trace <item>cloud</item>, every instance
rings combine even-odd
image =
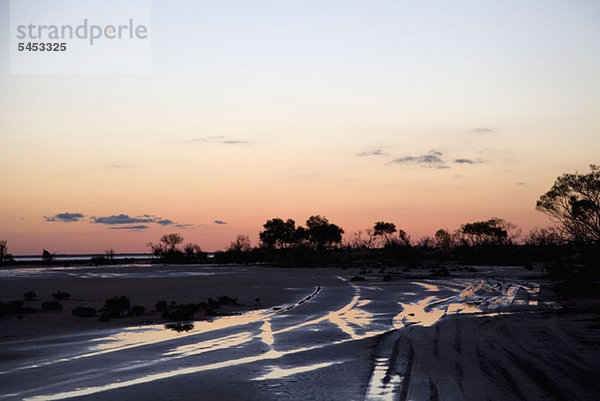
[[[247,141],[238,139],[224,136],[208,136],[206,137],[198,137],[190,139],[188,142],[205,143],[212,143],[228,145],[239,145],[248,144],[251,142]]]
[[[493,131],[491,128],[481,127],[479,127],[474,129],[474,132],[479,133],[489,133]]]
[[[164,226],[168,225],[172,225],[176,223],[169,219],[159,219],[161,220],[156,220],[155,222],[160,225]]]
[[[131,230],[138,230],[147,229],[150,227],[146,225],[133,225],[131,226],[122,226],[110,227],[110,229],[114,229]]]
[[[442,158],[443,155],[440,151],[432,150],[425,154],[418,156],[406,156],[394,159],[389,164],[412,165],[430,168],[445,169],[449,168],[445,163]]]
[[[79,221],[84,218],[84,215],[80,213],[71,213],[65,212],[63,213],[59,213],[54,216],[50,217],[44,216],[45,220],[49,222],[75,222]]]
[[[357,154],[358,157],[373,156],[383,156],[387,154],[382,148],[374,148],[369,150],[361,152]]]
[[[227,223],[227,222],[220,220],[214,220],[213,224],[222,225],[228,224]]]
[[[517,182],[518,187],[519,186],[524,186],[529,184],[525,182],[524,182]]]
[[[125,214],[120,214],[118,215],[114,215],[103,217],[92,217],[93,222],[98,224],[113,225],[131,224],[140,223],[148,223],[155,222],[154,218],[148,215],[144,215],[144,217],[131,217]]]
[[[194,227],[196,226],[193,224],[175,224],[175,227],[184,229]]]
[[[480,164],[485,162],[485,160],[480,158],[473,159],[469,158],[456,158],[455,160],[454,158],[454,163],[459,164],[467,164],[471,165],[476,164]]]

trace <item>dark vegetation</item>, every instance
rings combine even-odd
[[[565,174],[557,178],[550,190],[539,198],[535,207],[556,222],[554,227],[535,229],[523,236],[513,223],[500,218],[469,222],[452,231],[441,228],[434,235],[415,240],[391,222],[378,221],[371,227],[343,237],[344,230],[323,216],[317,215],[310,216],[302,227],[292,219],[273,218],[266,221],[260,234],[258,246],[253,246],[248,236],[239,234],[226,250],[217,252],[209,259],[197,244],[189,243],[185,245],[183,237],[177,233],[164,234],[157,244],[148,243],[157,263],[265,263],[281,266],[370,266],[395,265],[407,268],[433,268],[438,275],[448,274],[446,266],[477,264],[500,265],[522,265],[533,270],[540,262],[554,275],[595,277],[600,270],[600,167],[591,164],[589,173]],[[13,263],[6,241],[0,241],[0,263]],[[114,250],[107,250],[104,256],[97,256],[91,261],[95,264],[114,263]],[[54,254],[44,249],[42,259],[47,263],[53,263]]]

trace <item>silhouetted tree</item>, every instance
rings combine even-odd
[[[554,227],[548,227],[550,228],[533,229],[528,233],[525,239],[525,244],[537,247],[558,246],[565,244],[565,239]]]
[[[159,258],[171,261],[177,261],[183,259],[184,252],[176,247],[183,242],[184,238],[178,233],[170,233],[162,236],[158,244],[148,243],[147,245],[151,248],[154,255]],[[196,251],[194,244],[187,244],[191,247],[185,251],[189,250],[192,252]],[[201,252],[200,248],[197,249]]]
[[[384,244],[389,244],[391,237],[397,230],[394,223],[379,221],[374,224],[373,235],[382,239]]]
[[[540,197],[536,204],[538,210],[548,215],[559,224],[560,229],[571,239],[577,242],[600,244],[600,167],[596,165],[590,165],[590,172],[586,174],[564,174],[556,179],[555,183],[549,191]]]
[[[48,251],[49,250],[44,249],[42,253],[42,259],[44,262],[48,262],[48,263],[53,261],[55,254]]]
[[[459,231],[463,236],[463,242],[467,245],[477,246],[490,245],[506,245],[511,243],[512,239],[509,235],[509,230],[514,229],[514,225],[502,219],[496,218],[489,219],[490,220],[464,224]]]
[[[452,249],[455,245],[454,238],[449,232],[443,229],[439,229],[435,234],[434,238],[435,240],[435,246],[440,249],[444,251],[448,251]]]
[[[306,223],[307,227],[308,239],[310,243],[317,247],[317,249],[324,249],[333,245],[341,242],[344,230],[335,224],[329,223],[328,219],[319,215],[310,216]]]
[[[259,235],[261,243],[268,248],[285,248],[290,246],[297,242],[298,235],[294,220],[290,219],[284,222],[281,218],[274,218],[267,221],[263,226],[264,230]]]
[[[8,263],[13,261],[12,255],[8,252],[7,241],[5,240],[0,240],[0,264],[3,264]]]
[[[239,252],[249,252],[252,248],[251,241],[248,235],[238,234],[235,240],[231,242],[228,251]]]

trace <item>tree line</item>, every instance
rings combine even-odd
[[[587,254],[597,255],[600,249],[600,167],[591,164],[589,173],[564,174],[557,178],[551,189],[540,197],[536,204],[536,209],[548,215],[556,226],[533,230],[523,237],[516,225],[501,218],[466,223],[453,232],[441,228],[432,236],[427,236],[415,241],[393,222],[377,221],[371,227],[343,237],[344,229],[320,215],[312,215],[305,221],[305,226],[297,225],[293,219],[272,218],[265,222],[259,236],[259,245],[254,248],[248,235],[239,234],[226,250],[215,252],[214,262],[263,262],[287,260],[293,263],[334,261],[348,256],[340,252],[376,251],[367,254],[366,258],[389,257],[400,260],[422,260],[433,255],[439,259],[450,258],[471,260],[489,262],[493,259],[500,263],[507,261],[516,253],[515,247],[534,249],[536,257],[561,259],[566,251],[577,248]],[[159,243],[148,243],[153,255],[163,261],[182,263],[194,263],[207,261],[207,255],[198,244],[188,243],[182,246],[184,239],[178,232],[161,236]],[[4,239],[0,244],[0,264],[10,263],[12,259],[7,247],[7,243]],[[44,249],[44,260],[51,260],[53,255]],[[106,260],[112,260],[115,251],[107,252]]]

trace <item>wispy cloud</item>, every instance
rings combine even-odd
[[[382,148],[378,147],[379,148],[375,148],[361,152],[357,154],[358,157],[375,156],[384,156],[387,154]]]
[[[443,153],[435,150],[432,150],[427,153],[422,155],[416,156],[409,155],[394,159],[388,164],[409,165],[428,168],[444,169],[449,168],[442,159]]]
[[[137,223],[150,223],[155,222],[154,218],[148,215],[144,215],[143,217],[131,217],[126,214],[121,214],[117,215],[114,215],[102,217],[92,217],[92,223],[111,225],[134,224]]]
[[[197,225],[191,224],[175,224],[175,227],[185,229],[194,227]]]
[[[150,227],[146,225],[133,225],[131,226],[120,226],[110,227],[110,229],[121,230],[140,230],[147,229]]]
[[[214,136],[198,137],[187,140],[189,142],[204,143],[211,143],[229,145],[242,145],[251,143],[250,141],[242,140],[225,136],[219,136]]]
[[[456,158],[455,160],[454,158],[454,163],[459,164],[467,164],[471,165],[476,164],[480,164],[485,162],[485,160],[478,158],[472,159],[474,158]]]
[[[222,220],[214,220],[213,224],[220,225],[224,225],[228,223]]]
[[[44,216],[45,220],[49,222],[75,222],[79,221],[85,217],[82,213],[73,213],[65,212],[63,213],[59,213],[51,217]]]
[[[474,129],[474,132],[483,134],[484,133],[491,133],[493,130],[491,128],[483,127],[479,127]]]

